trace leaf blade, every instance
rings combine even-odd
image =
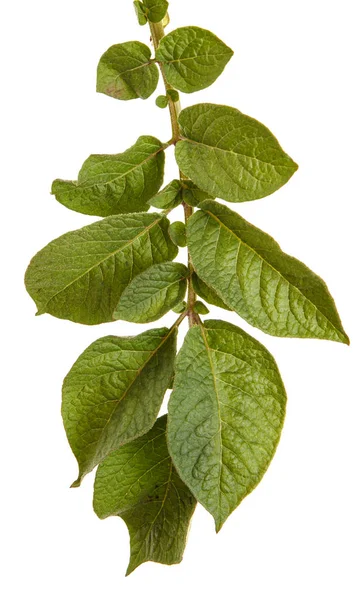
[[[282,149],[275,137],[264,125],[233,108],[221,105],[207,104],[198,104],[182,110],[179,119],[183,139],[176,144],[175,153],[176,159],[181,171],[203,190],[213,196],[232,202],[241,202],[254,200],[270,195],[286,183],[297,169],[297,165]]]
[[[198,500],[214,516],[217,532],[231,513],[261,480],[275,452],[280,437],[285,415],[286,393],[274,359],[262,345],[236,326],[222,321],[207,320],[202,326],[191,327],[176,360],[174,388],[169,401],[168,422],[168,446],[175,466],[180,476]]]
[[[107,218],[78,230],[67,233],[53,241],[35,255],[31,261],[25,275],[25,284],[28,292],[35,302],[41,315],[46,312],[54,316],[85,324],[92,325],[113,321],[113,312],[125,288],[135,276],[154,264],[171,260],[176,256],[177,250],[168,235],[169,222],[165,216],[155,213],[137,213],[132,215],[115,216]]]
[[[198,27],[190,26],[179,28],[169,33],[162,39],[156,52],[156,59],[160,62],[167,80],[174,88],[186,93],[192,93],[203,89],[211,85],[223,71],[233,54],[232,50],[210,31]]]
[[[164,147],[160,141],[151,136],[140,136],[134,145],[122,153],[114,155],[91,155],[84,163],[78,175],[78,181],[70,181],[57,179],[53,182],[51,193],[55,195],[57,201],[70,209],[80,213],[104,217],[119,214],[126,214],[148,210],[149,206],[148,201],[159,189],[163,182],[165,158]]]
[[[188,271],[184,264],[168,262],[154,265],[133,279],[124,291],[114,312],[114,318],[137,323],[147,323],[159,319],[183,300],[185,295],[187,284]]]
[[[197,502],[183,482],[179,478],[168,453],[166,441],[166,415],[158,419],[154,427],[146,435],[128,444],[110,456],[98,469],[95,482],[94,495],[94,510],[101,519],[111,515],[118,515],[126,522],[130,535],[131,555],[127,575],[144,562],[151,561],[167,564],[176,564],[181,562],[186,541],[189,524]],[[129,486],[132,480],[139,482],[137,486]],[[165,521],[170,527],[163,527]]]
[[[76,361],[64,380],[62,392],[62,416],[68,440],[79,466],[79,475],[72,487],[78,487],[84,476],[111,453],[123,445],[147,432],[154,424],[166,391],[173,375],[176,350],[177,327],[169,330],[165,328],[149,330],[134,337],[123,337],[107,336],[96,341],[87,348]]]
[[[200,206],[201,210],[194,215],[188,226],[188,242],[192,260],[197,273],[207,284],[214,288],[222,299],[243,318],[252,325],[258,327],[264,332],[275,336],[326,339],[348,343],[348,338],[343,328],[334,302],[324,282],[301,262],[283,252],[273,238],[252,225],[231,210],[215,202],[205,201]]]

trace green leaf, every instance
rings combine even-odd
[[[177,221],[170,224],[169,229],[169,234],[173,242],[178,246],[183,247],[187,246],[186,227],[184,223],[179,221]]]
[[[162,39],[156,52],[156,58],[161,64],[167,80],[173,87],[183,92],[190,93],[201,90],[211,85],[223,71],[233,54],[232,50],[210,31],[196,27],[190,26],[179,28],[169,33]]]
[[[191,206],[195,207],[201,202],[207,199],[212,199],[214,198],[199,188],[190,180],[185,179],[181,180],[182,190],[182,201]]]
[[[179,119],[183,140],[176,144],[176,159],[182,172],[203,190],[210,194],[232,202],[242,202],[261,198],[274,192],[285,184],[298,168],[293,161],[282,149],[275,137],[264,125],[233,108],[214,104],[198,104],[182,110]]]
[[[39,314],[48,313],[60,318],[91,325],[112,321],[114,311],[124,290],[134,277],[152,265],[173,259],[178,252],[168,235],[169,220],[163,215],[152,213],[139,213],[134,215],[114,216],[92,224],[81,229],[67,233],[53,241],[38,253],[31,261],[25,276],[27,291],[36,303]]]
[[[176,347],[177,327],[169,330],[165,328],[149,330],[135,337],[120,337],[110,336],[98,339],[85,350],[77,360],[64,380],[62,395],[62,416],[68,440],[79,466],[79,475],[72,487],[79,486],[84,476],[111,453],[122,445],[146,433],[154,425],[166,391],[173,375]]]
[[[209,314],[210,311],[209,310],[204,303],[200,301],[196,301],[194,305],[194,311],[196,314],[205,315]]]
[[[138,0],[134,0],[133,5],[134,3],[134,8],[137,16],[138,22],[140,26],[146,25],[147,21],[147,18],[145,8],[142,2]]]
[[[199,206],[202,210],[198,212],[188,221],[188,245],[192,261],[198,276],[214,289],[225,302],[249,323],[272,335],[287,337],[314,338],[326,339],[348,343],[348,337],[344,331],[333,300],[325,283],[306,266],[296,259],[284,253],[276,242],[268,235],[252,225],[231,210],[213,201],[206,201]]]
[[[150,205],[160,209],[174,208],[182,202],[181,191],[182,190],[180,180],[173,180],[164,188],[157,194],[149,200]]]
[[[203,280],[199,278],[195,271],[192,275],[192,282],[195,293],[198,295],[210,304],[217,306],[226,310],[231,311],[232,309],[226,304],[223,301],[220,297],[214,290],[214,289],[206,284]]]
[[[166,0],[143,0],[143,4],[146,9],[146,13],[148,20],[154,23],[159,22],[165,18],[169,4]]]
[[[146,323],[157,320],[182,301],[186,293],[188,272],[187,268],[183,265],[179,263],[168,262],[154,265],[135,277],[130,284],[126,287],[114,312],[114,318],[137,323]]]
[[[52,192],[60,203],[72,210],[85,214],[101,216],[139,212],[149,208],[148,201],[160,188],[163,181],[165,157],[164,148],[161,142],[152,136],[141,136],[134,145],[124,152],[116,155],[91,155],[84,163],[78,175],[78,181],[55,180],[52,185]]]
[[[175,466],[180,476],[198,500],[214,516],[217,532],[231,513],[261,480],[275,452],[280,436],[285,414],[286,394],[274,359],[263,346],[238,327],[222,321],[208,320],[201,326],[192,327],[186,336],[176,362],[174,388],[169,401],[168,430],[168,445]]]
[[[168,105],[168,101],[169,103],[167,96],[163,95],[159,95],[156,99],[156,106],[162,109],[166,108]]]
[[[107,458],[105,462],[99,466],[96,476],[94,490],[94,510],[100,518],[117,515],[125,521],[130,534],[131,556],[127,572],[127,576],[144,562],[151,561],[170,565],[181,562],[187,539],[189,524],[197,503],[189,490],[179,477],[173,465],[167,449],[166,436],[166,415],[161,417],[147,434],[125,446]]]
[[[159,78],[159,72],[157,67],[151,60],[151,49],[142,43],[137,41],[132,41],[111,46],[101,57],[98,65],[97,74],[97,92],[99,92],[120,100],[129,100],[138,98],[145,99],[149,97],[155,90],[157,86]]]

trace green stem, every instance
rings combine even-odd
[[[194,311],[194,307],[196,300],[196,296],[192,282],[193,265],[188,251],[188,266],[189,272],[187,300],[187,309],[184,313],[188,316],[190,328],[191,326],[201,323],[199,317]],[[174,102],[168,94],[168,103],[170,114],[172,133],[172,142],[175,143],[180,139],[180,133],[178,119],[181,110],[180,101]],[[149,22],[152,40],[155,50],[157,49],[160,41],[165,36],[164,28],[162,22],[156,23]],[[184,202],[182,203],[184,210],[185,220],[186,226],[188,221],[188,220],[193,213],[193,208]],[[164,72],[160,63],[158,63],[160,68],[166,91],[173,89],[168,83]],[[184,175],[180,172],[180,178],[185,179]]]

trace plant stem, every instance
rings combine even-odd
[[[185,313],[188,317],[190,327],[200,323],[199,315],[194,312],[194,307],[196,300],[196,296],[192,282],[193,265],[188,250],[188,264],[189,274],[187,300],[187,309]],[[172,132],[172,140],[174,144],[180,139],[180,133],[178,119],[181,109],[180,101],[174,102],[168,94],[168,105],[170,113]],[[149,22],[152,40],[155,51],[165,34],[163,24],[162,22],[156,23]],[[184,211],[186,226],[190,216],[193,214],[193,208],[184,202],[182,203]],[[160,63],[158,63],[160,68],[166,91],[173,89],[168,83],[166,79],[165,74]],[[180,179],[185,179],[184,175],[180,172]]]

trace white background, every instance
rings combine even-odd
[[[23,274],[31,255],[60,234],[95,220],[67,210],[48,194],[53,178],[75,179],[82,162],[91,153],[118,153],[130,146],[140,134],[153,134],[164,141],[170,138],[168,113],[155,107],[155,95],[147,101],[120,102],[94,92],[96,65],[101,54],[114,43],[137,39],[148,43],[148,29],[137,25],[130,0],[65,0],[4,2],[1,21],[1,142],[2,268],[1,273],[2,335],[1,464],[2,574],[3,600],[165,599],[230,597],[245,600],[356,600],[357,594],[356,572],[356,391],[356,133],[356,81],[355,3],[347,0],[284,0],[214,1],[171,0],[171,27],[198,25],[212,30],[236,51],[234,56],[216,85],[191,97],[182,95],[183,106],[202,101],[227,103],[260,120],[274,132],[284,148],[301,166],[287,185],[271,197],[234,207],[246,218],[273,235],[286,251],[300,258],[327,281],[352,342],[351,346],[315,340],[286,340],[269,337],[216,308],[210,316],[230,319],[260,339],[275,356],[290,396],[285,427],[279,448],[265,479],[231,516],[217,537],[212,519],[201,507],[196,510],[183,563],[171,568],[148,563],[124,579],[129,548],[126,527],[118,517],[99,521],[90,508],[93,476],[88,476],[80,490],[68,489],[76,474],[76,464],[67,443],[60,416],[60,391],[62,379],[82,350],[97,338],[110,333],[119,335],[138,332],[141,328],[122,322],[88,328],[45,315],[35,319],[35,306],[23,288]],[[167,158],[167,182],[177,174],[171,155]],[[172,313],[161,321],[170,324]]]

